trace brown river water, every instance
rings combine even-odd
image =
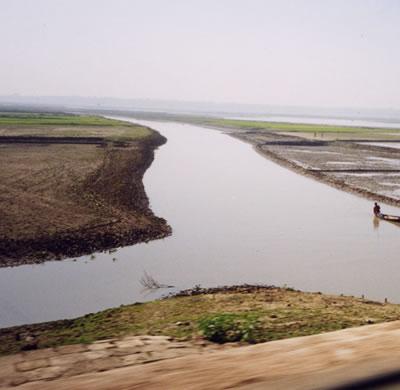
[[[89,256],[62,261],[0,269],[0,327],[73,317],[119,305],[154,299],[169,292],[198,285],[203,287],[242,283],[258,283],[288,286],[307,291],[352,295],[400,303],[400,227],[386,222],[375,223],[372,214],[372,202],[340,191],[292,172],[273,163],[254,151],[251,146],[220,132],[191,125],[162,122],[140,122],[160,131],[169,141],[156,151],[155,161],[146,173],[144,183],[155,214],[166,218],[173,229],[173,235],[165,239],[123,248],[114,253],[96,253],[94,260]],[[176,289],[162,289],[152,293],[143,290],[140,280],[145,271],[161,283],[174,285]],[[383,205],[383,211],[400,215],[400,210]]]

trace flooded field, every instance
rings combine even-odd
[[[389,148],[400,149],[400,143],[390,142],[369,142],[368,145],[381,147],[384,148]]]
[[[360,195],[374,201],[378,200],[396,206],[400,206],[400,150],[396,146],[400,141],[394,140],[383,143],[374,143],[367,140],[372,136],[376,138],[386,136],[386,132],[382,134],[378,132],[369,133],[362,130],[351,132],[345,137],[337,140],[327,139],[310,138],[310,132],[307,137],[302,133],[295,132],[289,133],[255,128],[249,131],[238,128],[234,133],[237,138],[244,140],[256,146],[258,150],[269,158],[304,175],[310,176],[325,183],[330,184],[336,188]],[[353,140],[347,136],[352,133]],[[397,138],[400,133],[396,133]]]
[[[175,290],[199,285],[206,286],[241,283],[261,283],[292,286],[301,290],[354,295],[400,303],[400,287],[397,276],[400,271],[398,258],[400,227],[390,223],[374,221],[370,201],[345,193],[285,169],[257,154],[250,145],[219,132],[190,125],[161,122],[140,122],[160,131],[169,141],[156,152],[155,161],[145,175],[145,187],[155,213],[166,219],[173,229],[173,235],[165,239],[123,248],[113,253],[101,253],[76,259],[0,269],[0,327],[76,316],[106,308],[134,302],[153,299],[174,289],[164,289],[152,294],[143,290],[140,280],[145,271],[161,283],[175,286]],[[400,210],[383,206],[384,213],[400,214]],[[335,156],[327,155],[328,161],[333,161]]]

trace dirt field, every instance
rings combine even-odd
[[[11,142],[0,137],[0,228],[0,267],[75,256],[166,236],[171,232],[165,220],[155,217],[150,210],[142,182],[144,172],[152,162],[154,149],[166,141],[160,135],[145,128],[139,128],[139,136],[121,142],[120,135],[129,132],[137,134],[137,127],[86,127],[74,126],[67,135],[64,129],[40,125],[19,130],[15,126],[12,131],[4,126],[0,129],[0,133],[15,137]],[[57,136],[48,137],[48,133],[71,137],[72,131],[74,139],[67,142]],[[29,143],[21,143],[20,135],[30,134]],[[119,141],[110,142],[113,137],[119,137]]]

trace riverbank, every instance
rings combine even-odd
[[[152,120],[161,120],[188,123],[225,132],[234,137],[253,145],[259,153],[271,160],[302,175],[307,176],[341,190],[375,201],[380,201],[400,208],[400,133],[398,129],[391,128],[343,125],[313,124],[216,118],[186,115],[158,113],[148,113],[140,112],[135,113],[135,117]],[[127,116],[132,115],[128,112],[123,113]]]
[[[89,116],[32,114],[0,115],[0,159],[2,167],[1,178],[0,212],[2,221],[0,228],[0,267],[42,262],[47,260],[73,257],[164,237],[172,232],[165,220],[154,215],[149,207],[149,202],[142,181],[145,172],[154,159],[154,150],[167,141],[159,133],[146,127],[134,125],[130,123]]]
[[[130,337],[106,340],[89,345],[77,345],[26,352],[0,358],[0,387],[10,389],[38,390],[53,389],[67,390],[71,389],[100,390],[142,388],[156,390],[171,388],[178,390],[238,389],[291,389],[295,390],[326,389],[375,389],[398,388],[400,381],[399,371],[400,345],[399,320],[389,323],[366,326],[309,336],[233,348],[229,345],[215,347],[201,342],[194,344],[174,341],[162,336]]]
[[[195,342],[201,339],[219,343],[231,342],[248,343],[256,343],[315,334],[352,327],[400,319],[400,306],[395,304],[375,302],[361,298],[301,292],[292,289],[269,286],[254,286],[244,285],[209,289],[196,288],[184,291],[168,298],[139,304],[126,305],[68,320],[64,320],[0,329],[0,355],[15,353],[20,351],[83,343],[91,343],[101,340],[119,337],[151,335],[156,336],[168,336],[177,341]]]
[[[204,121],[204,125],[228,132],[232,136],[253,145],[258,152],[273,161],[300,174],[307,176],[341,190],[355,194],[374,201],[379,201],[395,206],[400,207],[400,150],[398,146],[400,142],[400,132],[395,129],[321,125],[310,125],[291,123],[279,123],[217,119]]]

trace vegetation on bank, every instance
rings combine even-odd
[[[354,133],[377,132],[383,133],[396,131],[396,129],[382,128],[357,127],[315,124],[290,123],[282,122],[271,122],[247,120],[225,119],[215,119],[207,121],[208,124],[216,126],[231,127],[245,129],[251,129],[275,131],[290,132],[310,132],[312,133],[316,132],[331,133]]]
[[[86,115],[60,114],[30,113],[0,113],[0,136],[31,136],[54,137],[102,137],[107,140],[112,141],[129,141],[146,137],[152,134],[151,130],[146,127],[119,120],[110,119],[98,116]]]
[[[74,319],[2,329],[0,329],[0,354],[7,354],[30,348],[39,348],[78,343],[89,343],[97,340],[118,337],[126,335],[165,335],[180,339],[188,339],[202,337],[217,342],[241,341],[255,343],[292,337],[309,335],[351,327],[400,319],[400,305],[381,303],[353,297],[324,295],[319,293],[306,293],[283,288],[247,286],[240,286],[212,291],[197,289],[188,294],[140,304],[125,305]]]
[[[0,125],[16,125],[21,126],[44,125],[54,125],[77,126],[121,126],[121,121],[106,118],[98,116],[85,115],[63,114],[32,113],[2,113],[0,116]]]

